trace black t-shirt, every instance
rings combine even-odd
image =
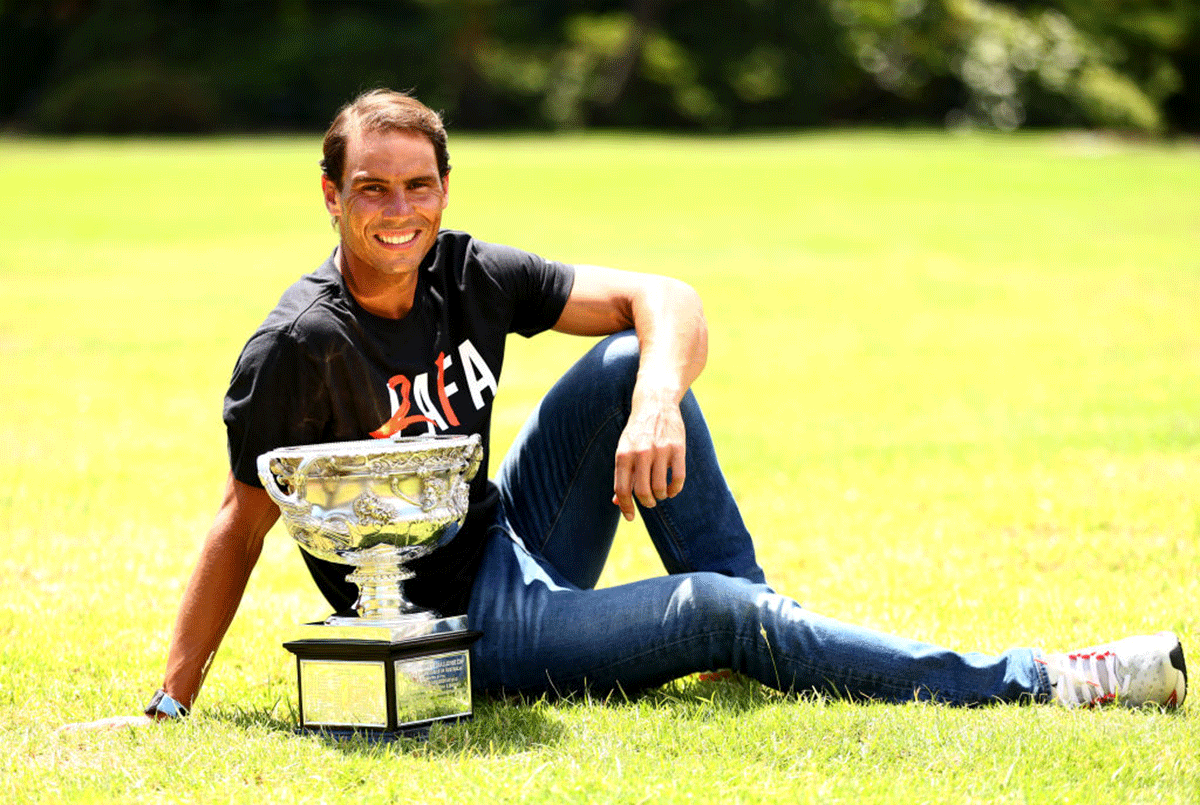
[[[516,249],[480,242],[461,232],[443,231],[420,267],[413,308],[402,320],[385,319],[367,312],[353,299],[331,258],[291,286],[245,346],[235,368],[224,406],[232,473],[237,480],[261,488],[256,465],[258,455],[279,447],[400,435],[479,433],[483,439],[484,459],[471,485],[471,509],[464,528],[451,543],[410,564],[417,577],[406,583],[406,593],[415,603],[449,614],[464,612],[480,557],[490,510],[498,496],[487,476],[491,410],[503,362],[506,335],[513,331],[529,337],[554,325],[563,310],[574,279],[573,268]],[[302,554],[322,592],[338,612],[351,609],[358,591],[345,578],[351,569]]]

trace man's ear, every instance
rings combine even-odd
[[[341,205],[339,189],[327,176],[322,175],[321,180],[323,194],[326,207],[330,215],[337,216],[341,214]]]

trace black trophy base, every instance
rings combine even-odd
[[[334,737],[361,737],[370,740],[390,740],[401,737],[424,737],[434,723],[454,723],[472,718],[472,705],[469,648],[482,633],[465,629],[391,640],[349,639],[341,636],[346,629],[332,629],[339,637],[302,639],[284,643],[284,647],[296,656],[299,693],[299,730],[306,732],[319,732]]]

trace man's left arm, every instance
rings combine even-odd
[[[605,335],[632,328],[636,330],[640,352],[639,368],[631,402],[631,414],[618,444],[614,476],[614,500],[627,520],[635,519],[634,498],[650,509],[663,499],[674,496],[683,488],[686,475],[686,436],[679,405],[687,390],[703,369],[707,355],[707,327],[700,299],[692,286],[672,278],[590,266],[577,266],[571,293],[554,329],[565,333],[590,336]]]

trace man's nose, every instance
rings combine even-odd
[[[410,214],[413,208],[408,199],[406,190],[402,189],[397,189],[389,194],[388,202],[386,206],[386,213],[391,217],[402,217]]]

